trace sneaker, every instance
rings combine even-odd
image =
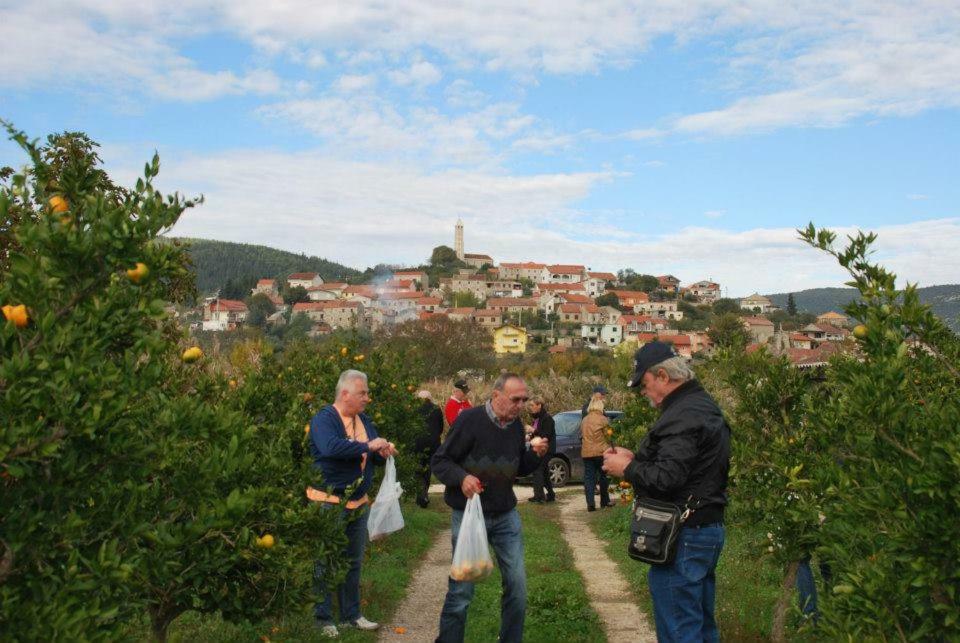
[[[361,616],[351,622],[341,623],[341,626],[350,627],[366,631],[372,631],[378,629],[380,625],[378,623],[370,621],[364,617]]]
[[[545,501],[541,498],[536,497],[532,497],[528,499],[529,502],[536,503],[542,503]]]
[[[339,638],[339,632],[337,628],[334,624],[330,623],[326,623],[324,624],[318,623],[319,628],[321,636],[328,638]]]
[[[587,509],[588,512],[594,512],[596,511],[596,507],[594,506],[588,506]]]
[[[425,498],[417,498],[416,503],[419,507],[423,508],[427,508],[429,504],[429,500]]]

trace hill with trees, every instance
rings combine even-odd
[[[203,239],[184,238],[180,241],[187,244],[200,293],[208,293],[222,287],[229,281],[236,282],[268,278],[284,278],[292,272],[316,272],[326,281],[347,281],[362,275],[360,271],[319,257],[285,251],[264,246]]]
[[[833,310],[842,311],[847,304],[859,298],[859,292],[853,288],[819,288],[793,292],[798,311],[819,314]],[[916,289],[921,303],[930,305],[934,313],[956,332],[960,332],[960,284],[930,286]],[[787,299],[791,292],[765,295],[776,305],[785,309],[787,305]]]

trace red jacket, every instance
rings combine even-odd
[[[451,426],[459,414],[461,412],[472,407],[472,405],[466,397],[463,401],[459,401],[451,396],[445,406],[444,415],[449,426]]]

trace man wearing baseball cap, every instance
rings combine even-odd
[[[653,600],[658,641],[719,641],[714,615],[715,571],[725,537],[723,522],[730,457],[730,430],[717,404],[698,382],[684,359],[676,354],[670,344],[654,340],[635,352],[634,369],[627,386],[637,388],[662,413],[649,430],[635,454],[622,447],[612,448],[604,454],[604,470],[631,483],[638,498],[647,497],[692,509],[681,530],[673,563],[650,566],[648,583]]]
[[[471,408],[472,405],[466,395],[470,390],[465,379],[458,379],[454,384],[454,389],[444,408],[444,415],[447,421],[448,426],[452,427],[454,422],[459,414],[464,410]]]

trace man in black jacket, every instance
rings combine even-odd
[[[428,490],[431,476],[430,461],[440,444],[444,421],[443,413],[439,407],[433,403],[431,393],[426,390],[421,390],[416,396],[423,401],[418,411],[423,421],[423,427],[415,442],[414,447],[418,462],[418,485],[416,502],[421,508],[425,508],[429,505]]]
[[[635,454],[621,447],[611,449],[604,456],[604,470],[631,483],[638,497],[648,497],[691,509],[678,538],[677,551],[671,564],[650,566],[648,584],[653,600],[658,641],[719,641],[714,615],[715,571],[724,542],[723,522],[730,454],[730,430],[717,404],[695,379],[684,359],[676,355],[669,344],[651,341],[635,353],[634,372],[627,386],[641,386],[641,391],[662,413],[644,438]]]

